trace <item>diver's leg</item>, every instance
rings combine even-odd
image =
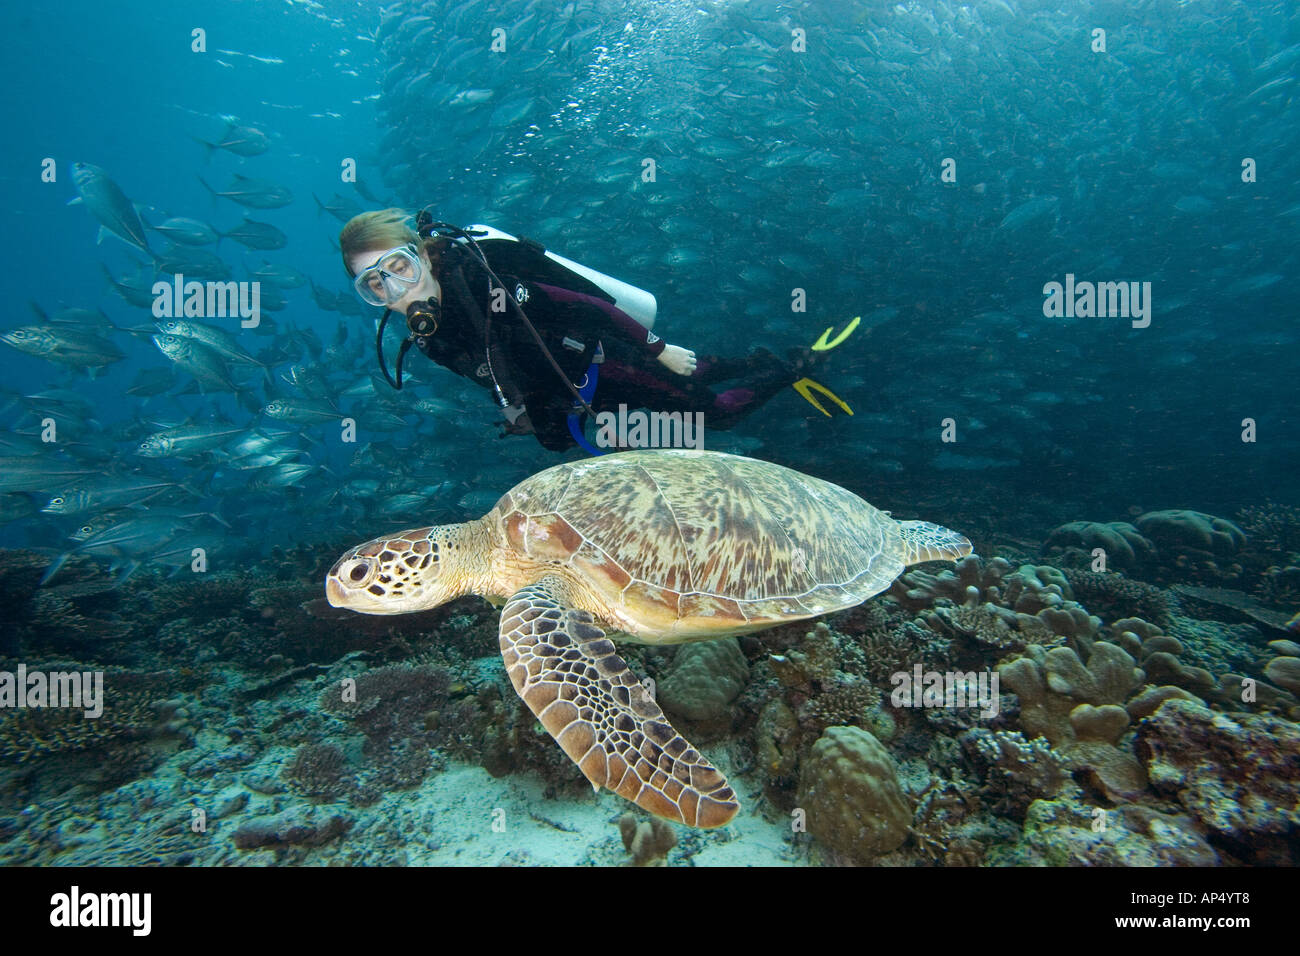
[[[741,384],[718,395],[715,402],[715,408],[709,421],[710,427],[726,430],[762,406],[776,394],[801,378],[808,366],[799,353],[807,350],[793,350],[790,361],[783,360],[765,350],[765,355],[755,356]]]

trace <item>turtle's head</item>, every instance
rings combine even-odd
[[[446,525],[411,530],[375,539],[345,552],[329,571],[324,585],[330,605],[369,614],[394,615],[431,609],[472,591],[463,558],[468,544],[465,525]]]

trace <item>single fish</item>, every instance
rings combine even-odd
[[[94,417],[96,405],[81,393],[70,389],[48,389],[43,391],[23,396],[22,403],[29,411],[41,418],[53,417],[66,421],[84,422]]]
[[[314,281],[309,280],[312,297],[318,307],[324,310],[331,311],[339,311],[337,304],[337,298],[335,293],[317,286]]]
[[[290,487],[295,485],[313,471],[317,470],[318,466],[304,463],[290,463],[286,462],[275,465],[260,472],[249,484],[249,488],[255,490],[263,490]]]
[[[125,390],[126,394],[147,397],[159,394],[166,391],[177,384],[173,367],[152,367],[144,369],[137,373],[132,382]]]
[[[92,334],[112,332],[118,330],[110,318],[100,309],[67,308],[52,315],[47,314],[36,302],[28,303],[35,314],[41,321],[54,326],[64,327],[64,331],[77,332],[88,332]]]
[[[101,241],[107,235],[113,235],[145,253],[152,259],[154,254],[148,243],[144,226],[134,206],[112,179],[100,168],[87,163],[77,162],[73,164],[73,180],[80,195],[69,204],[82,203],[101,226],[97,241]]]
[[[229,369],[219,353],[195,339],[169,334],[153,336],[154,343],[177,367],[191,375],[201,390],[238,392],[237,387],[230,375]]]
[[[93,378],[103,367],[122,360],[126,356],[110,342],[91,333],[72,329],[60,329],[54,326],[30,326],[11,330],[0,334],[0,341],[24,353],[73,368],[86,370]]]
[[[144,457],[184,459],[194,458],[229,443],[247,431],[244,426],[224,425],[180,425],[149,435],[137,447],[136,454]]]
[[[58,484],[66,486],[51,498],[41,510],[46,513],[65,515],[97,511],[142,503],[172,489],[181,490],[198,497],[198,492],[186,485],[169,480],[144,476],[99,476],[68,487],[66,479]]]
[[[91,516],[85,519],[76,531],[70,534],[69,538],[74,541],[82,542],[131,517],[133,513],[126,509],[115,509]]]
[[[308,277],[291,266],[272,264],[264,261],[256,271],[250,270],[250,275],[252,279],[273,285],[281,289],[294,289],[307,284]]]
[[[173,243],[192,246],[201,246],[218,242],[219,234],[208,224],[196,219],[181,217],[173,217],[159,225],[148,227],[164,236]]]
[[[229,231],[220,234],[222,238],[229,238],[248,248],[262,250],[271,250],[283,248],[288,241],[285,233],[273,225],[245,219],[240,225]]]
[[[100,266],[113,289],[124,300],[129,304],[136,307],[145,308],[151,307],[155,299],[152,289],[154,280],[152,270],[144,269],[132,276],[125,276],[119,279],[115,278],[105,265],[101,263]]]
[[[344,417],[340,412],[325,404],[289,399],[271,401],[262,410],[267,416],[280,421],[302,424],[318,424],[330,421],[337,421]]]
[[[199,181],[215,197],[226,198],[250,208],[266,209],[282,207],[292,202],[292,193],[287,187],[271,182],[233,174],[231,185],[224,191],[215,190],[200,177]]]
[[[77,463],[60,460],[51,452],[33,456],[0,456],[0,492],[27,492],[50,491],[66,484],[70,481],[86,478],[98,474],[97,470],[85,467]]]
[[[1029,223],[1056,213],[1059,207],[1059,198],[1055,196],[1045,196],[1026,201],[1007,214],[998,226],[999,231],[1012,232],[1021,228]]]
[[[228,281],[232,276],[230,266],[216,254],[204,249],[174,245],[163,252],[157,263],[158,272],[166,274],[182,274],[188,278],[216,281]]]
[[[265,132],[253,126],[239,124],[235,117],[224,117],[228,124],[227,128],[220,141],[213,143],[194,137],[195,141],[206,147],[206,156],[210,157],[213,150],[222,149],[237,155],[248,157],[264,153],[269,147],[269,138]]]
[[[327,202],[323,202],[313,193],[313,197],[318,207],[318,212],[326,212],[341,222],[345,223],[361,212],[362,208],[357,202],[335,193]]]

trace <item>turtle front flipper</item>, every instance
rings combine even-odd
[[[551,575],[517,592],[501,612],[500,650],[514,689],[597,790],[604,786],[659,817],[696,827],[716,827],[728,823],[740,807],[725,778],[670,725],[659,707],[633,675],[590,613],[570,607],[565,580]]]

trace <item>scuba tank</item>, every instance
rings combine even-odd
[[[480,244],[493,243],[484,250],[496,258],[512,259],[511,250],[497,245],[496,240],[514,244],[522,252],[544,255],[549,262],[595,287],[596,294],[608,301],[649,330],[653,329],[657,312],[657,303],[653,294],[554,253],[533,240],[514,236],[486,225],[474,224],[465,228]],[[539,275],[538,280],[571,288],[584,285],[581,281],[575,282],[560,275]],[[522,265],[516,270],[508,261],[499,271],[530,275],[538,271]]]

